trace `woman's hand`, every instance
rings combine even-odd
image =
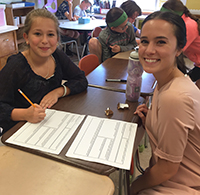
[[[35,105],[34,103],[35,107],[31,106],[30,107],[26,109],[26,113],[25,117],[26,121],[30,122],[31,123],[36,123],[40,122],[44,119],[46,115],[45,113],[45,109],[43,109],[40,105],[36,104]]]
[[[121,49],[119,45],[113,45],[115,46],[110,45],[111,51],[115,53],[121,52],[120,51]]]
[[[146,115],[148,111],[148,109],[146,105],[144,104],[140,105],[139,105],[134,113],[135,114],[136,114],[141,118],[143,125],[145,125]]]

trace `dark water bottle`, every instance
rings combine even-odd
[[[130,55],[128,65],[128,73],[126,89],[126,99],[129,101],[138,101],[139,97],[140,97],[140,93],[142,81],[142,77],[143,69],[141,64],[140,63],[138,55],[138,51],[132,51]]]

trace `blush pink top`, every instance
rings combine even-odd
[[[174,163],[181,163],[178,172],[171,178],[167,181],[150,189],[143,190],[138,194],[161,195],[167,195],[171,194],[178,195],[200,195],[200,91],[192,81],[188,77],[182,76],[184,77],[177,77],[158,90],[156,88],[153,96],[152,105],[147,115],[146,122],[146,128],[149,138],[152,150],[152,155],[151,166],[157,163],[158,157]]]

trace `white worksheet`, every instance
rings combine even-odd
[[[131,162],[132,154],[137,127],[138,124],[125,122],[117,120],[108,119],[95,117],[91,116],[87,116],[85,121],[79,132],[65,156],[101,163],[120,168],[129,170]]]
[[[28,122],[26,123],[8,139],[7,138],[6,142],[25,147],[51,153],[54,154],[59,154],[71,137],[82,121],[84,119],[85,115],[74,114],[68,112],[58,111],[51,109],[47,109],[46,112],[46,116],[44,120],[39,123],[34,124]]]

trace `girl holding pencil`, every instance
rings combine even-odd
[[[17,123],[19,121],[27,121],[33,123],[37,123],[41,121],[45,118],[45,108],[51,108],[58,100],[58,98],[79,93],[86,90],[88,83],[83,71],[80,70],[68,57],[65,53],[57,49],[59,38],[59,24],[57,18],[51,13],[45,9],[37,9],[32,11],[27,15],[24,28],[24,38],[29,48],[24,51],[19,53],[8,58],[7,63],[4,68],[0,72],[0,126],[3,131],[0,134],[0,135],[4,133]],[[62,84],[62,80],[66,80],[66,82]],[[32,102],[35,103],[31,105]]]

